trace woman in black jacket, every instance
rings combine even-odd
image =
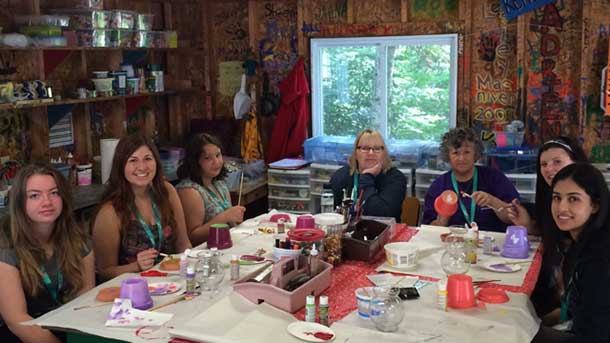
[[[406,178],[397,168],[393,167],[388,150],[381,134],[375,130],[365,129],[357,137],[354,144],[354,149],[349,159],[349,165],[337,170],[332,177],[330,182],[333,190],[335,207],[340,205],[345,195],[356,202],[360,200],[363,215],[387,217],[393,217],[400,223],[402,205],[406,192]]]
[[[576,163],[565,167],[553,177],[551,211],[553,220],[551,233],[547,248],[556,250],[562,254],[561,271],[558,280],[562,280],[562,288],[560,324],[563,331],[542,326],[533,342],[610,342],[610,290],[610,197],[608,187],[602,174],[590,164]]]

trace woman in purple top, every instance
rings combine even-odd
[[[483,148],[482,144],[474,130],[467,128],[455,128],[444,134],[440,151],[441,157],[451,165],[451,170],[437,178],[429,188],[425,198],[423,224],[440,225],[438,226],[461,225],[467,223],[476,222],[479,228],[483,230],[503,232],[510,220],[505,209],[510,206],[513,199],[519,199],[519,195],[513,185],[503,173],[497,170],[482,166],[475,166],[475,162],[479,159]],[[444,190],[454,190],[458,195],[459,202],[457,212],[450,217],[441,216],[434,210],[434,201]]]

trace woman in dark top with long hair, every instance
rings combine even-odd
[[[545,324],[552,325],[558,322],[559,314],[559,301],[557,280],[555,276],[558,272],[559,264],[561,258],[554,249],[547,249],[549,238],[550,226],[553,222],[551,218],[551,183],[555,175],[564,167],[576,162],[587,162],[587,157],[577,141],[568,137],[561,136],[544,143],[539,150],[537,162],[536,204],[527,204],[527,208],[517,202],[513,202],[513,207],[508,210],[509,217],[515,224],[527,227],[529,232],[541,234],[544,247],[543,264],[535,289],[532,295],[532,300],[538,314]]]
[[[560,170],[555,176],[552,183],[552,192],[551,213],[553,218],[546,243],[546,249],[556,251],[561,256],[559,282],[561,292],[560,321],[562,332],[543,325],[534,342],[580,342],[585,343],[610,342],[610,295],[608,291],[610,287],[610,193],[602,173],[591,165],[584,163],[574,163]]]

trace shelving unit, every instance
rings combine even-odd
[[[293,170],[267,169],[268,181],[268,194],[269,210],[274,209],[299,214],[310,213],[310,186],[309,181],[310,171],[308,167],[303,169]]]
[[[446,172],[441,170],[423,169],[419,168],[415,170],[415,197],[423,204],[427,190],[434,181],[439,176]]]
[[[309,181],[311,194],[311,200],[310,207],[312,212],[316,213],[320,212],[320,207],[321,195],[323,188],[324,184],[329,183],[332,176],[336,171],[342,167],[342,165],[330,164],[312,163],[310,166],[310,177]]]
[[[537,175],[535,174],[506,174],[506,177],[512,182],[519,194],[522,202],[535,202],[536,185]]]
[[[36,47],[16,48],[0,47],[0,57],[2,61],[16,67],[16,73],[1,78],[14,82],[40,80],[52,87],[54,95],[60,95],[61,99],[49,102],[36,101],[20,103],[0,104],[0,118],[8,118],[22,126],[15,128],[24,132],[19,136],[12,136],[13,141],[19,139],[20,158],[26,160],[47,160],[68,150],[74,153],[77,160],[90,161],[92,157],[99,154],[99,139],[113,137],[120,138],[128,132],[139,131],[156,138],[160,145],[180,145],[190,129],[190,120],[209,114],[211,94],[210,90],[209,59],[207,53],[207,25],[204,16],[206,4],[203,0],[175,1],[170,0],[104,0],[104,10],[117,9],[154,14],[153,30],[175,30],[178,34],[178,48],[57,47]],[[136,68],[152,64],[163,65],[165,91],[122,96],[111,96],[80,99],[73,98],[74,91],[80,87],[93,88],[91,83],[92,71],[101,70],[120,70],[121,64],[132,64]],[[16,32],[14,16],[49,14],[51,9],[70,9],[77,0],[25,0],[9,2],[7,10],[11,15],[0,20],[4,32]],[[66,106],[66,110],[72,112],[73,144],[62,148],[49,148],[49,130],[48,115],[55,106]]]

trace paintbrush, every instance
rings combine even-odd
[[[73,308],[74,311],[82,310],[83,309],[99,307],[107,305],[110,305],[114,303],[112,302],[106,302],[108,303],[104,303],[85,305]]]
[[[504,207],[498,207],[498,208],[487,205],[482,207],[481,210],[485,210],[490,209],[495,211],[500,212],[511,207],[513,205],[502,206]],[[462,197],[467,197],[472,199],[472,197],[470,194],[463,191],[460,192],[460,193]]]
[[[184,293],[182,295],[175,299],[166,303],[155,306],[148,310],[149,311],[154,311],[179,302],[183,300],[189,300],[193,297]]]
[[[240,206],[241,202],[241,199],[243,187],[244,169],[242,169],[242,171],[240,179],[240,183],[238,197],[238,201],[237,206]]]

